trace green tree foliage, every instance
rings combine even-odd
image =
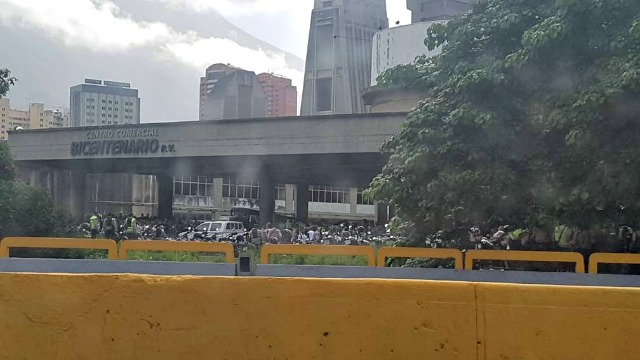
[[[4,97],[9,92],[10,86],[14,85],[17,80],[15,77],[11,77],[11,73],[8,69],[4,68],[0,68],[0,97]]]
[[[432,95],[413,111],[399,133],[382,147],[389,159],[382,173],[373,181],[370,190],[375,197],[396,204],[399,224],[410,227],[415,238],[420,239],[439,230],[451,231],[474,225],[492,227],[502,224],[538,226],[559,222],[584,228],[617,224],[640,225],[640,0],[482,0],[475,3],[471,12],[446,24],[432,26],[425,41],[429,48],[443,46],[443,54],[431,59],[420,58],[413,66],[390,70],[379,79],[386,85],[406,85],[430,90]]]
[[[62,215],[55,210],[52,200],[46,192],[28,186],[17,181],[14,165],[6,142],[0,142],[0,190],[0,238],[7,236],[46,236],[59,235],[63,230],[64,221],[62,221]]]

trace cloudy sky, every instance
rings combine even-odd
[[[196,120],[198,112],[198,82],[208,65],[219,62],[226,63],[259,72],[271,71],[294,79],[300,94],[310,15],[314,0],[0,0],[0,67],[8,67],[19,80],[9,95],[13,108],[26,108],[28,101],[45,103],[48,108],[68,106],[69,87],[82,82],[86,77],[128,82],[140,90],[143,122]],[[387,0],[390,22],[409,23],[410,17],[405,0]]]

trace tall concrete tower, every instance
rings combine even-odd
[[[386,9],[386,0],[315,0],[314,9],[312,13],[301,107],[301,115],[340,114],[361,113],[365,111],[362,96],[370,81],[373,37],[377,31],[388,28],[388,21]]]

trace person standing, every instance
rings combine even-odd
[[[125,226],[128,240],[129,239],[136,239],[138,238],[137,229],[137,219],[131,212],[125,221]]]
[[[104,221],[103,230],[104,228],[105,237],[109,239],[116,240],[117,240],[116,234],[117,226],[117,221],[112,213],[109,213]]]
[[[100,232],[100,221],[99,216],[97,212],[94,212],[94,214],[90,219],[90,229],[91,237],[92,239],[96,239]]]

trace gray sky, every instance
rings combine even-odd
[[[139,89],[142,103],[142,122],[197,120],[198,106],[198,82],[208,64],[219,62],[228,63],[258,72],[270,71],[292,78],[300,95],[310,15],[314,0],[0,0],[0,67],[9,67],[20,82],[9,93],[13,107],[25,108],[29,99],[34,102],[44,102],[47,108],[68,106],[69,87],[89,78],[131,82],[132,86]],[[405,0],[387,0],[390,22],[400,21],[404,24],[411,22]]]

